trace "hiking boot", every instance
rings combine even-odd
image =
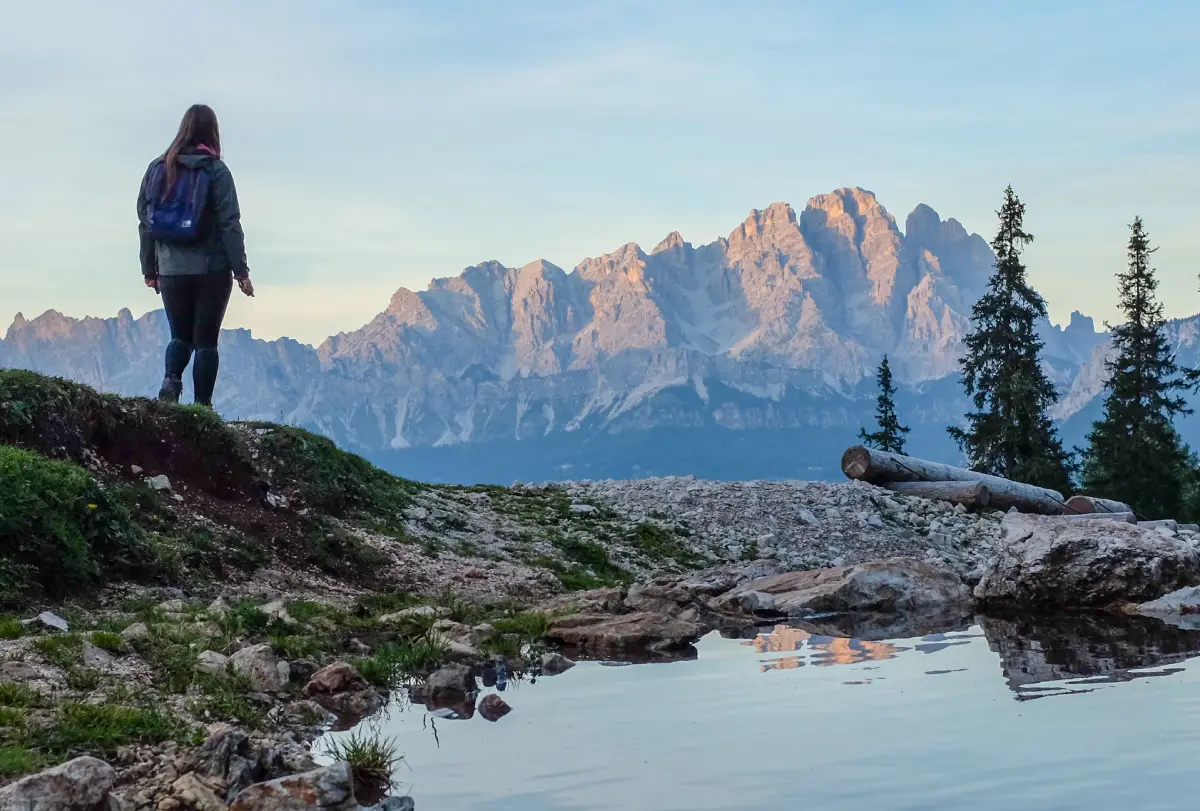
[[[158,396],[159,401],[171,403],[178,403],[182,394],[183,387],[181,378],[177,376],[168,375],[164,377]]]

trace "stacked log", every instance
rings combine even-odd
[[[941,500],[971,508],[985,508],[991,503],[991,495],[987,486],[981,482],[939,481],[937,482],[882,482],[881,486],[889,490],[908,495],[934,500]]]
[[[999,510],[1014,507],[1020,511],[1059,516],[1067,512],[1065,497],[1059,492],[957,467],[854,445],[845,451],[841,461],[843,471],[848,478],[865,481],[882,486],[903,483],[939,484],[968,482],[978,484],[986,488],[988,505]],[[950,488],[962,497],[963,490]]]
[[[1065,507],[1068,513],[1073,514],[1118,513],[1132,513],[1133,509],[1127,504],[1114,500],[1080,495],[1076,495],[1067,500]]]

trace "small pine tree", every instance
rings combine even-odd
[[[895,409],[894,401],[895,389],[887,357],[885,354],[878,369],[877,378],[880,391],[877,399],[876,418],[879,430],[868,434],[865,429],[860,429],[859,437],[867,446],[893,453],[904,453],[904,435],[910,431],[909,427],[900,425]]]
[[[1029,285],[1020,252],[1034,237],[1023,229],[1024,206],[1009,185],[999,215],[999,230],[992,244],[997,260],[986,292],[972,308],[972,332],[964,339],[968,353],[961,361],[964,387],[976,410],[967,415],[967,427],[947,429],[966,454],[973,470],[1062,491],[1070,490],[1069,462],[1047,410],[1058,399],[1056,390],[1038,362],[1042,344],[1035,331],[1036,320],[1047,315],[1044,299]]]
[[[1092,426],[1084,459],[1083,484],[1089,492],[1123,501],[1148,517],[1178,517],[1192,480],[1190,454],[1172,424],[1176,415],[1192,413],[1179,393],[1195,384],[1197,372],[1180,368],[1175,361],[1164,330],[1163,305],[1156,300],[1157,281],[1149,260],[1154,251],[1139,216],[1131,224],[1127,270],[1118,275],[1119,303],[1127,322],[1111,329],[1116,358],[1105,365],[1110,374],[1102,419]]]

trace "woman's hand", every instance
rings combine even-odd
[[[250,278],[247,276],[236,280],[241,291],[248,297],[254,297],[255,294],[253,284]]]
[[[159,283],[157,277],[144,277],[144,282],[147,287],[153,290],[157,293],[159,292]]]

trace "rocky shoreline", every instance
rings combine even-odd
[[[108,785],[107,807],[143,811],[286,808],[254,800],[257,783],[290,778],[291,792],[323,791],[333,798],[321,808],[410,808],[411,798],[394,797],[369,807],[355,800],[353,763],[316,766],[313,744],[329,728],[345,728],[381,708],[396,689],[428,707],[499,721],[511,709],[495,695],[477,707],[478,679],[496,678],[497,669],[516,678],[556,674],[572,666],[572,657],[650,661],[689,658],[700,635],[716,630],[732,633],[767,623],[838,615],[885,628],[900,615],[908,625],[959,621],[977,611],[1084,608],[1183,616],[1200,610],[1200,571],[1200,541],[1193,533],[1112,522],[1009,514],[999,521],[996,545],[980,573],[961,574],[941,561],[895,557],[839,567],[796,569],[777,557],[736,562],[614,586],[563,594],[522,610],[512,606],[490,610],[446,596],[443,601],[366,599],[345,607],[288,598],[260,602],[220,597],[207,604],[172,595],[154,605],[130,603],[64,618],[46,612],[24,623],[19,635],[0,644],[0,707],[23,701],[32,742],[44,716],[71,714],[86,706],[100,719],[109,707],[125,707],[125,722],[141,726],[143,739],[112,746],[109,761],[71,761],[80,786]],[[183,658],[165,667],[169,678],[186,664],[187,689],[174,693],[160,679],[166,656]],[[0,807],[37,789],[35,777],[0,789]],[[388,666],[386,657],[402,650],[410,658],[422,644],[430,647],[422,662]],[[93,808],[59,799],[54,808]],[[72,785],[60,775],[54,785]]]

